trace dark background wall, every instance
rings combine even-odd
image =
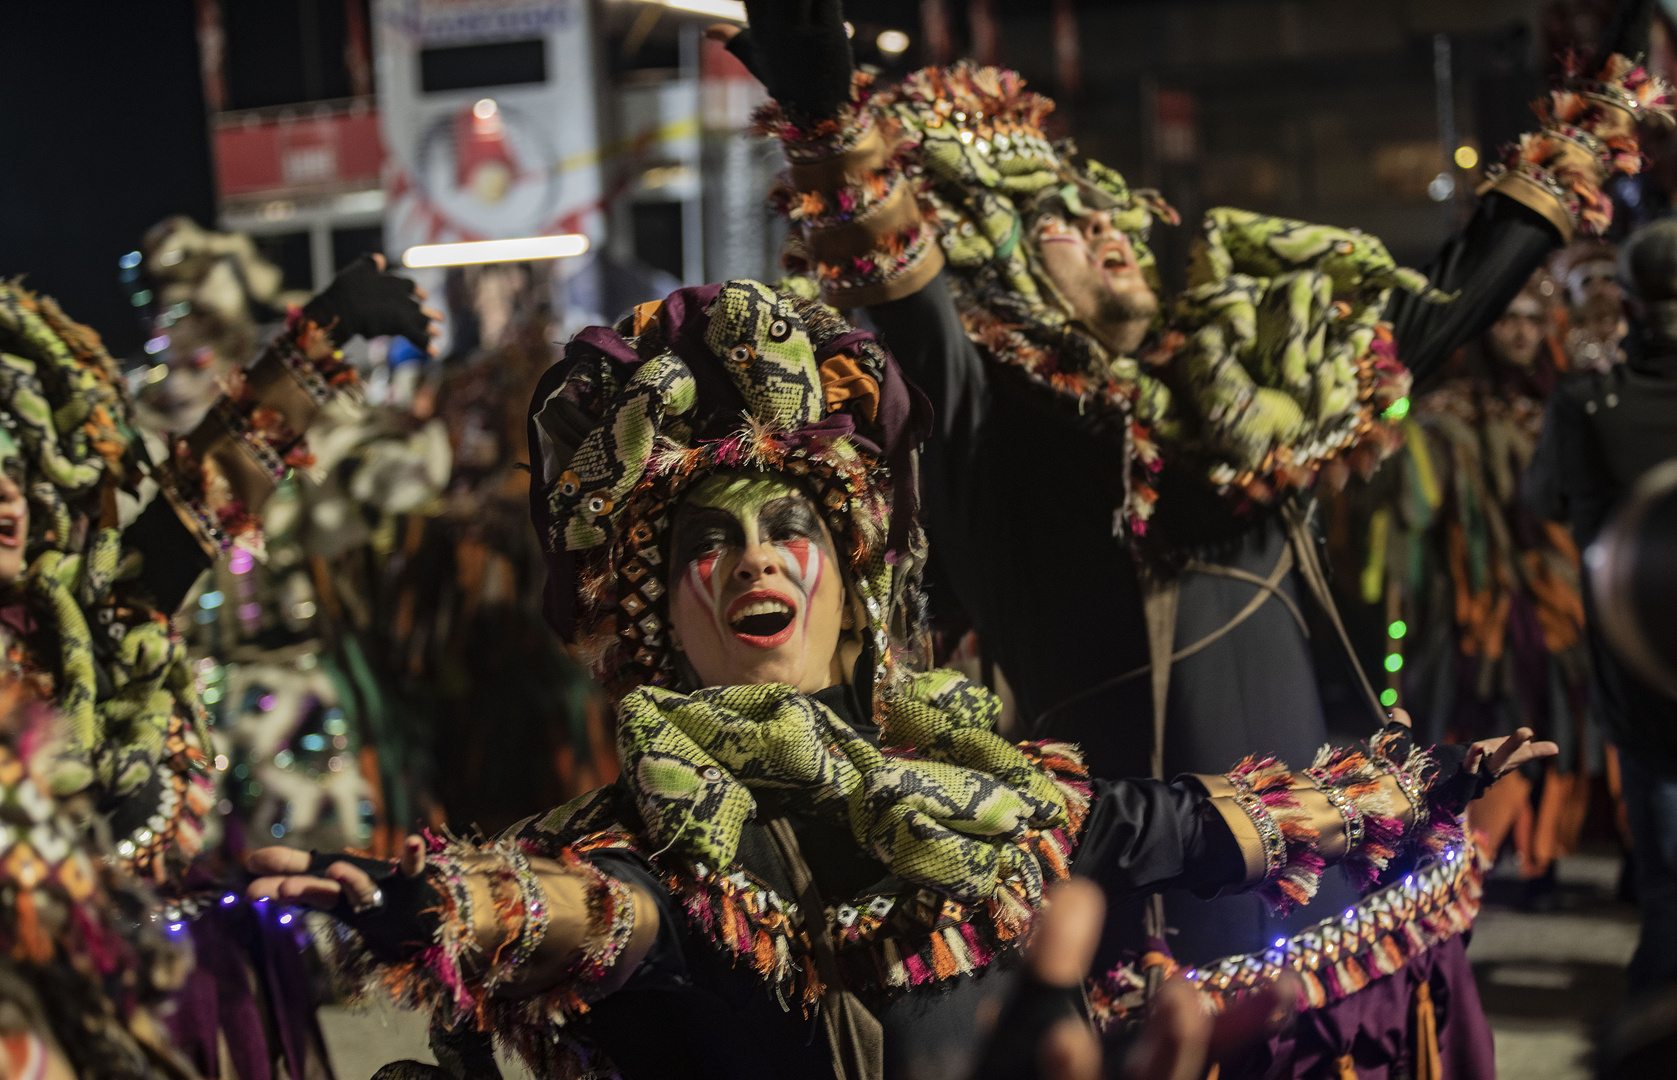
[[[12,0],[0,43],[0,275],[26,274],[27,285],[56,297],[70,315],[102,332],[114,354],[122,355],[138,348],[142,330],[118,278],[118,258],[134,247],[145,229],[171,213],[186,213],[205,225],[214,222],[215,202],[192,0],[146,0],[142,3],[80,0],[28,3]]]

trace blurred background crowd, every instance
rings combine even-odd
[[[528,519],[524,407],[568,334],[684,285],[741,276],[775,280],[784,227],[764,198],[782,163],[776,143],[748,132],[764,91],[702,28],[740,11],[724,0],[151,0],[144,4],[33,4],[1,34],[0,266],[104,334],[155,442],[196,425],[228,371],[249,361],[295,306],[365,251],[403,261],[448,316],[438,358],[393,338],[351,344],[367,407],[336,409],[315,428],[313,477],[288,480],[265,511],[266,559],[240,550],[201,579],[177,621],[213,724],[215,805],[203,848],[224,859],[266,842],[389,853],[416,827],[490,832],[616,777],[610,709],[540,616],[544,568]],[[1613,234],[1564,247],[1485,335],[1407,402],[1407,445],[1371,481],[1324,500],[1335,588],[1366,669],[1385,675],[1382,701],[1407,707],[1430,740],[1472,740],[1528,724],[1563,748],[1547,769],[1501,786],[1474,814],[1481,842],[1500,862],[1480,952],[1487,1007],[1505,1012],[1505,1074],[1569,1076],[1584,1034],[1617,994],[1633,926],[1620,763],[1589,706],[1578,549],[1521,503],[1517,482],[1539,444],[1544,405],[1564,373],[1620,364],[1627,324],[1615,241],[1674,210],[1677,144],[1645,130],[1649,170],[1615,182]],[[1016,68],[1059,103],[1053,130],[1167,198],[1189,221],[1218,204],[1361,229],[1380,236],[1400,263],[1420,265],[1468,218],[1491,151],[1530,126],[1528,109],[1566,50],[1592,51],[1616,5],[1603,0],[851,0],[855,55],[886,80],[963,55]],[[532,260],[449,265],[448,243],[538,236],[566,237],[569,247]],[[1328,633],[1318,635],[1325,706],[1354,732],[1359,689]],[[1657,15],[1649,69],[1677,79],[1677,3]],[[1184,278],[1191,229],[1156,231],[1153,243],[1167,287]],[[956,661],[979,653],[955,633],[947,644]]]

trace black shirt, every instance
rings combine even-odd
[[[1677,340],[1653,339],[1634,333],[1626,341],[1628,360],[1607,372],[1580,372],[1565,378],[1547,407],[1541,440],[1524,479],[1522,494],[1532,511],[1557,520],[1568,520],[1580,549],[1592,543],[1641,475],[1652,467],[1677,456]],[[1677,775],[1677,701],[1645,683],[1622,664],[1595,629],[1594,600],[1586,574],[1584,596],[1593,670],[1592,698],[1598,716],[1620,747],[1665,775]]]
[[[829,1049],[819,1018],[805,1019],[796,1008],[784,1009],[749,969],[732,967],[725,953],[692,926],[643,856],[609,849],[590,856],[608,873],[644,889],[659,907],[660,931],[652,950],[623,988],[593,1006],[578,1029],[601,1048],[628,1080],[661,1080],[673,1076],[738,1079],[831,1076]],[[1112,902],[1121,903],[1178,881],[1211,890],[1238,876],[1241,863],[1232,838],[1199,794],[1185,786],[1143,781],[1095,781],[1093,799],[1072,870],[1099,883]],[[969,1075],[984,1039],[977,1020],[1000,1006],[1017,973],[1017,953],[1002,955],[984,971],[867,1004],[885,1027],[885,1076],[891,1080],[951,1080]],[[824,897],[837,904],[893,880],[887,868],[857,846],[847,829],[793,818],[800,848]],[[782,895],[795,894],[761,821],[748,822],[740,843],[739,862]],[[856,722],[853,696],[842,686],[814,694],[866,737],[877,738],[877,728]]]

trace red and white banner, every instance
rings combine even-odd
[[[576,233],[586,234],[596,249],[604,237],[600,152],[596,123],[596,87],[589,0],[376,0],[374,26],[381,125],[385,145],[386,247],[393,259],[414,245]],[[593,256],[563,260],[558,277],[567,278],[591,268]],[[440,271],[415,271],[434,297],[441,294]]]
[[[379,183],[383,158],[377,111],[360,103],[348,108],[297,115],[282,113],[271,115],[249,114],[224,118],[215,131],[217,186],[221,199],[309,195],[367,187]]]

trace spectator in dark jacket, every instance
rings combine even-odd
[[[1677,456],[1677,219],[1664,219],[1642,229],[1624,247],[1620,269],[1639,315],[1639,324],[1626,339],[1627,362],[1606,371],[1580,371],[1568,377],[1549,403],[1540,445],[1525,478],[1525,497],[1535,510],[1557,520],[1569,520],[1580,549],[1592,543],[1639,478],[1652,467]],[[1594,670],[1593,698],[1597,714],[1620,753],[1624,795],[1635,851],[1642,920],[1641,938],[1629,972],[1632,989],[1641,992],[1677,980],[1677,700],[1639,679],[1602,639],[1587,581],[1585,598]]]

